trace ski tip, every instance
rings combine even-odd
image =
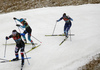
[[[31,59],[31,57],[28,57],[28,59]]]

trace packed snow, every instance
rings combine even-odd
[[[7,45],[6,48],[6,57],[4,58],[4,55],[5,45],[2,45],[6,43],[5,37],[10,35],[12,32],[12,30],[17,29],[15,30],[19,31],[16,25],[16,23],[13,19],[13,17],[20,18],[26,18],[27,23],[28,22],[32,29],[32,34],[35,38],[31,37],[34,42],[39,44],[41,43],[34,38],[40,39],[39,40],[42,42],[40,47],[37,48],[28,53],[27,54],[28,57],[31,57],[31,59],[29,59],[30,65],[28,64],[27,60],[25,60],[25,64],[23,70],[77,70],[80,66],[84,65],[92,59],[92,57],[100,52],[100,4],[84,4],[86,5],[75,6],[71,6],[53,7],[48,7],[44,8],[32,9],[24,11],[20,11],[3,14],[0,14],[0,58],[6,59],[11,59],[15,58],[15,52],[14,54],[15,45]],[[51,36],[47,37],[44,35],[48,35],[52,34],[53,30],[57,20],[61,17],[63,13],[65,13],[71,17],[72,19],[73,17],[72,26],[69,32],[70,32],[73,34],[75,34],[75,36],[71,36],[71,38],[69,37],[60,47],[59,45],[61,41],[66,37],[62,36]],[[0,70],[20,70],[21,65],[21,61],[18,61],[14,62],[0,63]],[[58,22],[57,23],[54,34],[63,34],[63,28],[65,23],[62,19],[62,21]],[[26,45],[25,47],[25,51],[27,51],[32,48],[32,45]],[[13,39],[9,39],[7,42],[8,44],[10,43],[14,43]],[[21,29],[20,29],[22,34],[23,30]],[[20,24],[18,21],[17,24]],[[0,61],[2,61],[1,59]],[[27,35],[26,36],[27,38]],[[20,55],[20,52],[19,53]]]

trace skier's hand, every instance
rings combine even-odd
[[[8,40],[10,38],[6,36],[6,40]]]
[[[57,19],[56,22],[59,22]]]
[[[17,24],[15,25],[19,27],[21,25]]]
[[[18,19],[14,17],[13,19],[15,20]]]

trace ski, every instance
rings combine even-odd
[[[66,36],[63,34],[55,34],[53,35],[44,35],[47,36]],[[67,34],[70,36],[74,36],[76,34]]]
[[[24,53],[27,53],[40,46],[42,44],[35,46],[37,47],[32,48],[26,52]]]
[[[5,59],[4,59],[0,58],[0,60],[7,60]]]
[[[15,61],[13,60],[4,60],[6,61],[1,61],[0,63],[11,62]],[[26,57],[28,58],[23,58],[26,59],[31,59],[31,57]],[[20,59],[16,61],[22,60]]]
[[[59,46],[62,45],[63,42],[67,40],[67,38],[65,38],[59,45]]]
[[[9,43],[7,44],[2,44],[5,45],[16,45],[16,43]],[[25,43],[25,45],[31,45],[31,43]],[[36,45],[37,45],[37,43],[33,43]]]

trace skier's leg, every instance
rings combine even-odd
[[[28,40],[32,43],[30,44],[34,45],[33,41],[31,39],[31,34],[28,34]]]
[[[31,35],[32,30],[29,26],[29,28],[27,28],[28,36],[28,40],[32,43],[30,44],[34,45],[33,40],[32,42]]]
[[[68,31],[67,33],[68,26],[69,25],[65,24],[64,29],[64,33],[67,38],[68,36]]]
[[[70,25],[67,29],[67,33],[70,29]]]
[[[19,49],[16,45],[15,50],[15,54],[16,58],[13,59],[14,61],[19,60],[19,54],[18,56]]]
[[[27,41],[25,35],[27,33],[26,30],[20,35],[22,35],[25,43],[27,43]]]
[[[67,32],[68,34],[69,29],[70,31],[71,25],[72,24],[68,25]]]
[[[22,47],[21,50],[21,57],[22,61],[21,65],[24,65],[24,47]]]

